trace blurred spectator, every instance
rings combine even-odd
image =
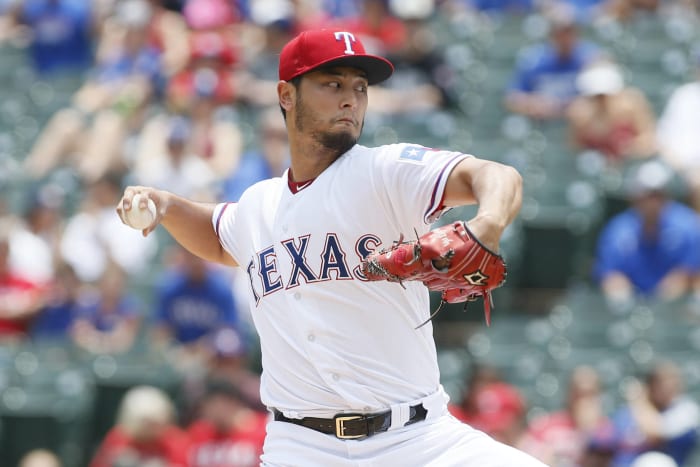
[[[148,130],[159,133],[166,131],[167,135],[161,146],[157,147],[141,148],[144,152],[137,160],[137,164],[134,168],[133,174],[137,185],[153,186],[182,196],[197,199],[212,199],[213,185],[217,177],[212,168],[207,164],[203,158],[190,152],[188,145],[191,129],[191,125],[188,119],[181,117],[172,117],[169,121],[164,118],[153,121]],[[161,142],[160,138],[153,137],[150,143]],[[167,125],[168,129],[157,128],[160,124]],[[142,138],[149,138],[142,134]]]
[[[462,403],[458,406],[450,406],[449,411],[461,421],[488,434],[499,441],[512,446],[517,445],[524,430],[525,422],[526,402],[517,388],[503,381],[493,369],[486,367],[477,369],[472,375],[463,397]]]
[[[0,0],[0,46],[14,39],[18,34],[16,31],[18,28],[14,19],[14,15],[11,10],[14,5],[14,0]]]
[[[407,39],[407,33],[404,23],[392,13],[389,7],[389,0],[361,0],[361,13],[357,17],[343,19],[335,26],[358,35],[369,53],[384,54],[389,54],[401,48]]]
[[[285,124],[278,107],[271,107],[262,113],[257,126],[258,132],[255,147],[244,153],[236,170],[223,182],[221,200],[237,201],[247,188],[257,182],[268,178],[281,176],[284,171],[289,165],[289,148]]]
[[[214,357],[209,366],[209,377],[213,379],[221,379],[234,383],[244,397],[245,401],[254,409],[265,410],[260,399],[260,376],[249,369],[250,357],[247,350],[258,343],[246,343],[243,334],[231,327],[225,327],[215,333],[211,342]]]
[[[110,175],[95,182],[88,187],[81,207],[67,222],[60,245],[61,258],[72,267],[83,282],[94,282],[102,275],[108,263],[114,261],[131,276],[140,276],[144,274],[157,251],[158,246],[156,236],[152,235],[144,238],[141,232],[124,225],[115,213],[114,207],[119,200],[120,184],[118,177]]]
[[[621,22],[630,22],[641,16],[653,17],[659,14],[662,3],[681,3],[679,2],[662,2],[658,0],[609,0],[604,3],[601,14],[603,18]]]
[[[599,376],[593,368],[588,366],[579,366],[570,375],[566,404],[563,410],[538,417],[529,424],[527,431],[518,447],[534,456],[548,465],[556,467],[591,465],[586,459],[587,449],[592,439],[609,436],[612,430],[609,420],[605,414],[602,406]]]
[[[540,120],[558,119],[564,117],[567,106],[578,93],[576,87],[576,77],[580,71],[598,55],[597,47],[579,37],[579,29],[572,10],[563,6],[552,11],[549,15],[550,42],[533,46],[522,51],[516,65],[515,74],[506,95],[506,106],[510,111]]]
[[[191,442],[188,467],[250,467],[259,465],[265,436],[267,417],[265,413],[254,411],[246,404],[245,399],[237,387],[229,382],[221,380],[213,380],[208,383],[206,394],[201,404],[201,417],[191,425],[188,430]]]
[[[279,55],[282,48],[292,37],[297,28],[295,26],[294,8],[291,1],[286,0],[256,1],[252,4],[251,17],[256,26],[245,36],[241,37],[243,44],[243,59],[245,64],[237,69],[235,77],[237,88],[247,90],[238,96],[240,101],[255,107],[278,106],[278,98],[276,88],[278,77],[278,69]]]
[[[354,17],[359,15],[362,5],[362,0],[322,0],[315,2],[322,4],[323,11],[330,16],[334,18],[343,18]]]
[[[221,105],[228,103],[234,98],[234,91],[231,80],[231,73],[234,67],[239,61],[239,54],[235,37],[216,31],[191,31],[188,43],[189,54],[186,63],[186,70],[175,79],[180,80],[171,85],[171,91],[176,98],[189,99],[193,93],[199,92],[204,95],[213,95]],[[216,75],[217,79],[208,76],[208,74]]]
[[[188,58],[188,33],[186,23],[182,15],[166,8],[167,0],[148,0],[152,13],[151,21],[149,23],[149,43],[161,52],[162,68],[166,75],[170,76],[184,67]]]
[[[535,3],[533,0],[449,0],[441,2],[443,9],[453,9],[484,12],[490,15],[523,15],[532,11]],[[397,2],[401,0],[394,0]]]
[[[61,467],[61,463],[58,457],[51,451],[44,449],[35,449],[23,456],[19,463],[18,467]]]
[[[6,344],[24,339],[28,331],[30,320],[37,314],[44,302],[44,294],[42,289],[36,284],[16,274],[11,271],[9,261],[10,253],[9,234],[11,226],[0,224],[0,343]]]
[[[478,411],[477,397],[481,389],[488,384],[502,382],[503,378],[497,369],[488,365],[475,364],[469,373],[468,379],[462,393],[459,404],[449,404],[449,411],[457,418],[464,421]]]
[[[116,426],[109,431],[89,465],[93,467],[143,467],[147,466],[170,467],[189,467],[187,460],[188,438],[175,424],[175,410],[168,396],[162,390],[148,386],[138,386],[130,389],[125,395],[120,406]]]
[[[211,339],[215,331],[223,327],[237,325],[237,313],[227,278],[203,260],[178,246],[174,246],[174,251],[177,256],[175,265],[167,270],[161,279],[157,294],[157,299],[154,335],[154,342],[161,347],[174,347],[167,351],[176,366],[191,365],[202,367],[212,357]]]
[[[236,98],[233,77],[233,66],[239,59],[231,45],[215,32],[202,32],[193,38],[190,59],[187,67],[173,77],[168,86],[167,93],[168,105],[173,114],[179,114],[186,119],[189,127],[186,151],[200,158],[208,164],[213,173],[223,178],[236,168],[242,147],[242,136],[235,122],[235,115],[228,106]],[[147,159],[163,145],[170,130],[169,126],[178,121],[162,115],[157,115],[148,122],[143,131],[136,157],[136,167],[146,164]],[[162,119],[170,121],[165,124]]]
[[[71,330],[72,339],[77,346],[91,353],[105,353],[116,354],[126,352],[132,348],[138,333],[141,320],[142,311],[134,297],[128,294],[125,283],[126,279],[124,274],[117,266],[113,265],[105,271],[99,282],[98,289],[81,301],[77,316]]]
[[[181,388],[181,419],[188,423],[195,419],[198,415],[199,405],[206,395],[208,382],[213,380],[226,382],[235,386],[241,397],[249,408],[262,411],[267,410],[260,400],[260,375],[251,371],[248,366],[249,362],[249,345],[245,341],[242,333],[232,326],[223,326],[201,341],[203,351],[208,356],[208,360],[199,363],[198,367],[192,367],[182,373],[184,377]],[[183,362],[178,362],[180,368],[184,367]]]
[[[325,9],[323,3],[326,0],[290,0],[293,6],[294,26],[294,35],[306,30],[319,29],[331,27],[336,17],[332,16],[333,8]],[[360,3],[364,0],[334,0],[338,2],[349,3],[354,3],[355,11],[359,12],[362,9]],[[344,19],[351,17],[347,15],[339,18]]]
[[[188,40],[189,36],[185,20],[181,13],[172,10],[167,7],[168,0],[146,0],[135,7],[130,7],[133,11],[132,15],[136,17],[142,11],[147,13],[149,19],[146,26],[146,44],[159,52],[161,63],[161,69],[166,76],[170,76],[181,69],[185,64],[189,54]],[[106,21],[101,39],[98,48],[98,57],[103,58],[114,50],[119,48],[122,41],[122,27],[119,21]]]
[[[580,149],[589,149],[601,152],[610,163],[619,163],[628,158],[644,158],[652,156],[656,150],[655,139],[655,123],[651,106],[644,94],[637,89],[625,86],[621,71],[615,64],[608,62],[596,62],[582,71],[576,81],[580,96],[574,99],[567,111],[569,127],[574,144]]]
[[[675,89],[669,98],[658,124],[658,140],[662,157],[686,179],[691,190],[692,202],[695,209],[700,212],[700,134],[697,130],[697,117],[700,113],[700,52],[696,57],[696,79]]]
[[[371,89],[371,103],[369,110],[376,113],[413,115],[421,111],[432,111],[446,106],[454,96],[451,92],[457,78],[456,73],[445,60],[443,55],[438,49],[439,43],[428,22],[433,12],[432,4],[416,9],[403,2],[402,6],[396,5],[394,10],[402,22],[406,33],[406,39],[398,46],[394,47],[386,54],[396,68],[391,81]]]
[[[47,185],[41,189],[34,195],[21,223],[13,229],[10,238],[10,262],[12,270],[18,274],[38,284],[46,284],[52,281],[54,277],[54,265],[57,256],[63,224],[63,191],[58,187]]]
[[[688,292],[693,278],[700,269],[700,216],[690,208],[670,198],[667,189],[672,174],[666,166],[656,161],[649,161],[641,165],[636,171],[628,188],[630,207],[607,222],[598,239],[595,274],[605,295],[614,302],[625,303],[638,294],[672,300]]]
[[[234,6],[237,2],[225,0],[187,0],[184,4],[183,13],[189,27],[194,30],[221,30],[231,26],[240,20],[240,15]]]
[[[61,72],[80,72],[86,70],[93,62],[92,46],[93,36],[99,27],[99,15],[96,6],[99,2],[90,2],[78,0],[25,0],[17,2],[12,11],[14,20],[19,24],[26,25],[30,30],[30,54],[36,70],[42,74]]]
[[[58,267],[55,280],[48,289],[46,302],[39,311],[32,321],[30,331],[31,337],[35,340],[65,340],[69,338],[71,329],[79,312],[83,289],[83,285],[71,267],[64,263]]]
[[[148,43],[148,26],[152,17],[152,12],[146,0],[124,0],[116,4],[110,28],[106,28],[105,36],[117,38],[106,39],[91,77],[74,95],[72,106],[54,114],[38,138],[25,161],[25,167],[34,178],[42,178],[68,155],[74,158],[72,162],[86,181],[95,181],[110,170],[122,170],[124,166],[123,144],[127,136],[141,126],[144,112],[153,95],[163,86],[159,51]]]
[[[668,455],[680,466],[684,466],[693,450],[697,446],[698,430],[700,426],[700,408],[694,400],[684,393],[682,376],[678,367],[673,362],[662,362],[656,364],[646,377],[644,383],[636,381],[628,385],[626,393],[627,405],[619,410],[613,417],[616,445],[616,454],[611,466],[616,467],[625,467],[633,465],[636,458],[647,451],[657,451]]]

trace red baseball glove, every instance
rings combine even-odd
[[[362,272],[370,281],[385,280],[400,283],[407,280],[415,280],[423,282],[430,290],[442,292],[442,303],[457,303],[475,300],[483,296],[486,322],[490,326],[491,291],[504,283],[506,275],[506,264],[501,256],[482,245],[469,230],[464,222],[460,221],[430,231],[414,241],[404,242],[403,237],[390,248],[374,252],[367,256],[362,263]],[[425,324],[439,312],[439,307],[426,322],[422,323],[419,327]]]

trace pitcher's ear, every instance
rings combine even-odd
[[[289,111],[293,106],[296,99],[296,88],[293,84],[286,81],[279,81],[277,86],[277,90],[278,94],[279,104],[285,111]]]

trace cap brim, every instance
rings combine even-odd
[[[308,72],[324,68],[339,66],[347,66],[357,68],[362,70],[367,74],[368,85],[374,85],[386,80],[393,74],[394,68],[390,61],[378,56],[364,54],[362,55],[351,55],[334,58],[319,64]]]

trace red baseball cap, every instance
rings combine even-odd
[[[366,72],[369,85],[380,83],[390,77],[393,72],[394,68],[390,61],[384,58],[366,53],[364,47],[357,36],[351,32],[324,29],[304,31],[285,45],[280,54],[279,75],[280,80],[287,81],[323,66],[348,66],[358,68]]]

